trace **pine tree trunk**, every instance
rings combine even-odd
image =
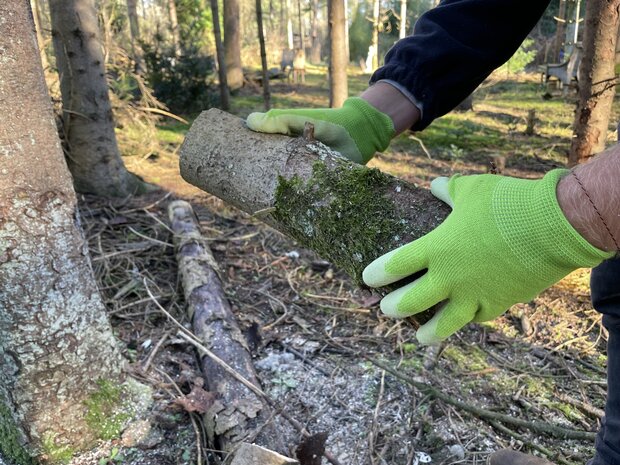
[[[328,14],[329,30],[330,52],[329,72],[330,84],[330,107],[341,107],[344,101],[348,96],[347,67],[348,62],[346,57],[345,36],[345,15],[344,0],[328,0]]]
[[[321,40],[319,28],[319,23],[318,19],[319,11],[319,0],[312,0],[312,18],[311,31],[312,41],[310,55],[310,62],[314,64],[320,63],[321,59]]]
[[[144,62],[143,53],[140,43],[140,33],[138,16],[137,11],[137,0],[127,0],[127,6],[130,30],[132,57],[135,63],[135,69],[138,74],[142,73],[146,70]]]
[[[168,8],[170,23],[170,27],[172,36],[174,51],[176,56],[180,57],[182,53],[182,49],[181,44],[179,27],[178,23],[178,19],[175,0],[168,0]]]
[[[406,33],[407,13],[407,0],[401,0],[400,11],[400,19],[399,38],[402,39],[406,37]]]
[[[256,0],[255,3],[257,19],[257,26],[260,48],[262,71],[262,80],[264,103],[264,108],[266,112],[270,109],[270,88],[268,68],[264,32],[263,28],[262,7],[261,0]]]
[[[40,56],[42,64],[44,70],[49,69],[49,61],[48,61],[45,49],[45,42],[43,38],[42,31],[42,24],[40,12],[39,4],[38,0],[31,0],[31,4],[36,32],[37,43],[40,52]]]
[[[615,92],[616,79],[614,69],[616,41],[620,20],[620,0],[589,0],[586,5],[584,40],[583,41],[584,52],[579,71],[579,100],[574,122],[573,135],[569,157],[569,164],[573,165],[587,161],[591,157],[604,150],[612,104]]]
[[[225,0],[223,3],[224,25],[224,48],[227,76],[227,83],[230,90],[237,90],[243,86],[243,73],[241,61],[240,31],[239,27],[240,11],[239,0]]]
[[[0,46],[3,64],[0,68],[0,152],[3,156],[0,173],[0,453],[9,463],[22,464],[30,463],[29,457],[39,455],[51,448],[68,447],[75,450],[91,444],[96,435],[84,419],[87,412],[84,403],[97,387],[96,380],[120,383],[122,362],[95,283],[77,213],[76,198],[60,144],[40,63],[29,2],[21,0],[3,0],[0,4]]]
[[[218,65],[218,72],[220,95],[220,107],[224,110],[228,110],[230,106],[229,97],[229,90],[227,80],[226,64],[224,54],[224,48],[222,42],[221,36],[219,15],[218,0],[210,0],[213,22],[213,29],[216,47],[216,54]]]
[[[562,62],[560,57],[563,43],[565,42],[566,26],[566,8],[567,0],[560,0],[556,31],[554,40],[553,53],[551,58],[551,62],[556,63]]]
[[[299,47],[301,51],[302,51],[304,55],[305,60],[305,26],[303,18],[303,12],[301,4],[301,0],[297,0],[298,17],[299,29],[300,39],[300,43]]]
[[[145,185],[135,176],[127,171],[121,158],[114,130],[115,126],[109,96],[97,18],[93,0],[49,0],[54,48],[59,73],[63,107],[62,121],[65,141],[68,152],[67,162],[77,191],[83,193],[91,193],[103,196],[125,196],[140,192]]]

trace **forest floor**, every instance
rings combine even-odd
[[[490,453],[505,446],[547,457],[558,464],[584,464],[593,452],[593,440],[560,440],[507,422],[479,418],[457,403],[413,387],[402,378],[410,377],[431,386],[450,399],[518,419],[591,432],[597,431],[605,399],[606,333],[589,301],[589,270],[578,270],[527,304],[516,305],[495,322],[469,325],[437,349],[418,346],[410,323],[383,318],[376,299],[355,287],[347,276],[288,238],[216,198],[185,183],[178,173],[178,150],[188,125],[167,122],[158,128],[159,150],[125,158],[128,168],[163,189],[144,197],[112,202],[83,197],[81,207],[93,263],[116,332],[131,363],[131,374],[154,388],[157,395],[147,438],[106,442],[93,454],[74,459],[73,464],[103,465],[107,463],[158,464],[197,463],[198,453],[206,463],[217,463],[204,440],[200,415],[186,412],[181,401],[201,375],[193,348],[176,336],[177,330],[159,309],[159,305],[187,324],[166,211],[168,201],[179,197],[191,202],[220,268],[227,297],[242,329],[255,334],[253,356],[263,388],[312,433],[327,432],[326,448],[344,465],[416,464],[483,464]],[[427,188],[435,176],[487,172],[494,157],[505,157],[504,175],[539,177],[551,167],[563,166],[570,141],[574,102],[557,91],[546,101],[537,76],[513,77],[509,80],[493,79],[474,94],[474,111],[449,114],[421,133],[399,136],[385,153],[377,156],[370,165]],[[327,105],[327,85],[323,68],[309,69],[306,84],[273,83],[274,107],[318,107]],[[242,117],[263,107],[259,87],[246,86],[233,99],[233,112]],[[352,73],[349,92],[353,95],[365,88],[368,76]],[[534,135],[525,136],[526,118],[529,109],[536,109],[537,121]],[[301,439],[292,429],[287,439],[292,456]]]

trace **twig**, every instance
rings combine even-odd
[[[413,140],[418,142],[428,158],[432,160],[432,157],[430,153],[425,146],[422,140],[415,136],[411,135],[409,135],[409,138]]]
[[[155,356],[163,344],[167,339],[172,331],[167,331],[160,339],[152,350],[142,368],[142,370],[146,373],[148,370]]]

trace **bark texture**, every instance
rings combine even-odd
[[[216,47],[216,55],[218,66],[218,74],[220,94],[220,107],[224,110],[228,110],[230,107],[230,95],[227,80],[226,63],[224,53],[224,49],[221,37],[219,14],[218,0],[210,0],[210,7],[212,12],[213,22],[213,30]]]
[[[207,243],[201,237],[200,228],[190,204],[184,201],[174,201],[168,208],[169,217],[172,227],[182,285],[193,332],[205,346],[255,386],[260,387],[247,343],[236,322],[217,273],[217,265]],[[275,422],[270,423],[271,409],[263,400],[234,378],[210,358],[204,355],[201,362],[209,391],[217,393],[217,399],[205,416],[205,424],[212,443],[218,443],[221,450],[232,452],[245,440],[251,440],[266,448],[283,451],[284,447]]]
[[[328,0],[328,16],[330,47],[329,72],[330,86],[330,107],[341,107],[344,101],[348,96],[347,69],[347,63],[348,65],[345,29],[347,26],[344,0]]]
[[[223,3],[224,25],[224,43],[225,57],[227,76],[227,82],[230,90],[237,90],[243,86],[243,73],[241,59],[241,48],[239,23],[240,17],[240,8],[238,0],[225,0]]]
[[[63,130],[68,153],[67,161],[77,191],[105,196],[124,196],[139,192],[143,189],[144,185],[137,177],[127,171],[121,158],[114,131],[115,126],[109,97],[99,30],[94,0],[49,0],[53,41],[59,75],[63,106]]]
[[[584,53],[579,72],[579,100],[574,122],[573,135],[569,157],[569,164],[573,165],[587,161],[591,157],[604,150],[612,104],[615,93],[616,79],[614,68],[616,43],[620,19],[620,0],[589,0],[586,5],[584,38],[583,43]]]
[[[449,213],[449,208],[427,191],[376,170],[348,161],[318,142],[253,132],[245,128],[243,120],[217,110],[210,110],[201,114],[194,122],[181,149],[180,170],[184,179],[196,186],[251,214],[258,214],[260,218],[277,229],[294,238],[303,246],[313,250],[349,274],[358,284],[362,284],[361,275],[365,266],[380,255],[421,236],[438,226]]]
[[[122,361],[105,314],[105,309],[95,283],[84,238],[80,230],[75,195],[61,148],[41,67],[29,2],[21,0],[5,0],[0,3],[0,109],[3,116],[0,122],[0,453],[9,463],[30,464],[30,457],[48,453],[51,447],[78,449],[91,443],[96,437],[86,420],[85,400],[98,388],[95,382],[101,378],[115,383],[120,382]]]

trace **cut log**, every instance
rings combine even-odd
[[[255,386],[260,386],[245,339],[236,322],[216,271],[217,265],[208,246],[201,236],[199,225],[190,204],[184,201],[176,201],[169,205],[168,212],[173,232],[179,271],[193,331],[202,344]],[[201,363],[209,391],[216,393],[217,399],[205,415],[205,423],[210,440],[222,450],[230,453],[244,441],[251,441],[273,450],[284,451],[284,445],[276,424],[271,421],[271,410],[265,401],[233,377],[219,364],[205,356]]]
[[[382,172],[349,161],[319,142],[302,138],[294,139],[284,136],[256,133],[246,128],[243,120],[216,109],[212,109],[203,113],[196,119],[187,135],[180,152],[180,172],[186,181],[259,218],[278,230],[294,238],[304,247],[315,251],[321,256],[349,274],[357,284],[363,285],[361,277],[364,267],[377,257],[397,247],[420,237],[438,226],[449,215],[450,209],[426,189],[420,188]]]

